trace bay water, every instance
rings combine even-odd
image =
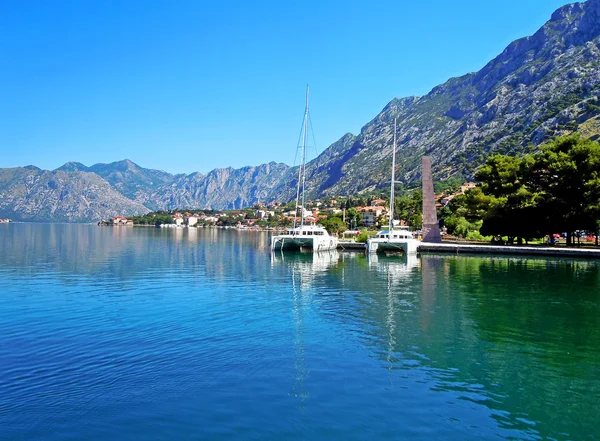
[[[160,229],[51,224],[1,224],[0,229],[0,440],[363,440],[600,439],[600,263],[595,261],[483,256],[368,257],[359,253],[270,254],[267,233],[213,229]]]

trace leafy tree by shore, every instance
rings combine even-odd
[[[395,199],[394,218],[398,220],[401,219],[406,221],[413,229],[420,229],[422,226],[422,209],[423,199],[421,190],[415,190],[410,193]]]
[[[336,216],[326,219],[322,220],[320,223],[330,234],[340,234],[346,231],[347,227],[341,218]]]
[[[450,204],[450,213],[444,212],[443,220],[447,226],[463,235],[467,221],[475,229],[482,220],[480,233],[484,235],[507,236],[510,243],[515,239],[520,243],[525,240],[561,232],[567,232],[567,244],[571,243],[575,230],[597,231],[600,217],[600,144],[574,135],[557,138],[541,146],[539,153],[516,157],[501,155],[491,156],[476,172],[475,177],[481,184],[464,195],[455,197]]]

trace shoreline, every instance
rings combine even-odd
[[[506,245],[469,244],[453,243],[422,243],[419,247],[419,253],[429,253],[464,254],[484,254],[507,255],[546,256],[547,257],[574,257],[592,259],[600,259],[600,249],[596,248],[591,249],[581,248],[566,248]]]
[[[486,255],[525,256],[562,257],[570,257],[592,259],[600,259],[600,249],[596,248],[592,249],[578,248],[560,248],[528,246],[498,245],[476,244],[446,243],[428,243],[422,242],[418,248],[418,253],[423,254]],[[366,252],[365,244],[354,242],[340,242],[337,249],[343,251]]]
[[[511,245],[495,245],[484,243],[472,243],[450,242],[433,243],[423,242],[418,247],[418,254],[451,254],[458,255],[462,254],[479,255],[536,256],[570,258],[600,259],[600,247],[589,245],[580,247],[550,246],[531,245],[527,246]],[[278,231],[277,227],[269,229],[255,227],[247,228],[239,228],[228,226],[181,226],[177,227],[174,225],[170,228],[189,229],[224,229],[256,233],[272,233]],[[365,244],[360,242],[340,241],[337,249],[342,251],[359,252],[366,252]],[[132,225],[135,227],[158,228],[154,225]],[[29,222],[12,222],[6,224],[25,223]]]

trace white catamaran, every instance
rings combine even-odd
[[[292,228],[288,228],[284,234],[271,236],[271,250],[290,250],[311,251],[315,252],[333,250],[337,248],[338,242],[337,237],[330,236],[326,229],[319,225],[310,225],[306,222],[305,215],[305,191],[306,169],[306,145],[308,133],[309,115],[309,88],[307,85],[306,94],[306,101],[303,128],[301,152],[301,163],[299,167],[298,182],[295,208],[294,225]],[[300,217],[299,221],[297,220],[298,212],[300,212]]]
[[[414,238],[411,232],[405,227],[396,227],[394,219],[394,199],[395,177],[396,147],[396,118],[394,121],[394,135],[392,161],[391,188],[389,212],[389,225],[387,230],[380,231],[373,237],[368,239],[367,244],[368,253],[385,252],[397,252],[401,251],[407,254],[412,254],[416,253],[420,242]]]

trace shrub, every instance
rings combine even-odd
[[[487,241],[491,241],[491,237],[487,237],[482,235],[479,231],[471,231],[467,233],[466,238],[468,240]]]
[[[377,233],[376,232],[362,231],[357,237],[356,235],[355,241],[361,243],[366,243],[368,238],[371,236],[373,236]]]

